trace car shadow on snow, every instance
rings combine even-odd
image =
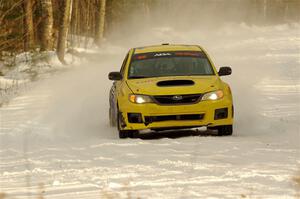
[[[139,139],[137,138],[145,140],[160,139],[166,138],[175,139],[184,137],[199,136],[216,136],[217,134],[217,133],[211,130],[205,130],[207,131],[199,130],[170,130],[166,131],[155,131],[148,133],[143,134],[143,133],[136,136],[133,138]]]

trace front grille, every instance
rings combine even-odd
[[[172,115],[154,116],[145,116],[145,123],[159,122],[166,121],[176,121],[193,120],[202,120],[204,118],[204,114],[187,114],[183,115]]]
[[[156,103],[165,105],[180,104],[193,104],[199,102],[201,100],[202,94],[192,94],[188,95],[171,95],[153,96],[153,97],[156,102]]]

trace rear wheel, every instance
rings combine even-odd
[[[134,137],[138,136],[139,132],[136,130],[122,130],[121,124],[122,122],[121,113],[118,111],[117,125],[119,134],[119,138],[123,139],[126,138],[136,138]]]
[[[222,126],[210,127],[207,129],[216,130],[217,130],[218,136],[231,136],[233,132],[233,126],[231,125],[224,125]]]

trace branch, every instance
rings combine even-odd
[[[10,7],[10,9],[9,9],[0,16],[0,24],[1,24],[3,20],[6,15],[17,7],[21,5],[22,4],[24,0],[21,0],[15,3],[15,4]],[[2,1],[1,4],[2,5],[3,5]]]

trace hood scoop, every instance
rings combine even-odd
[[[161,87],[165,87],[180,86],[190,86],[195,84],[195,82],[191,80],[166,80],[164,81],[159,81],[157,84],[157,86]]]

